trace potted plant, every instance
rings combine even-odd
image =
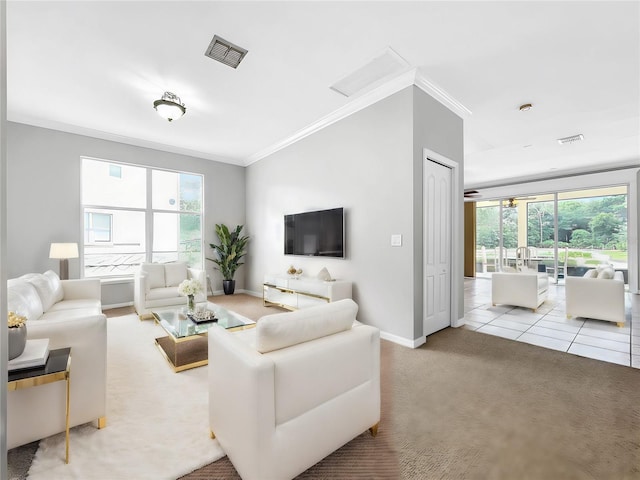
[[[221,244],[209,244],[215,251],[217,258],[210,258],[218,267],[223,277],[223,288],[226,295],[233,294],[235,289],[235,282],[234,277],[236,270],[245,263],[240,261],[246,255],[246,247],[249,237],[240,235],[244,225],[238,225],[233,232],[224,224],[216,224],[215,230]]]

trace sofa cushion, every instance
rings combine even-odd
[[[163,264],[147,263],[141,264],[141,271],[146,277],[146,286],[147,292],[153,288],[162,288],[166,286],[165,281],[165,268]]]
[[[50,312],[65,311],[80,309],[91,309],[98,314],[102,312],[101,307],[101,301],[94,299],[75,299],[71,300],[65,300],[56,303],[48,310],[44,313]]]
[[[161,288],[155,288],[147,293],[146,298],[147,301],[152,300],[172,298],[180,297],[182,296],[178,293],[178,287],[163,287]],[[185,305],[187,301],[186,297],[181,297],[184,299]]]
[[[64,295],[61,282],[56,273],[50,270],[42,274],[29,274],[22,277],[27,279],[35,288],[41,300],[43,311],[47,311],[56,303],[62,300]]]
[[[43,308],[42,303],[35,287],[29,282],[22,279],[13,279],[7,281],[7,305],[8,311],[13,311],[20,315],[27,317],[28,320],[38,320],[43,314]]]
[[[256,348],[259,352],[264,353],[294,345],[350,329],[355,321],[358,307],[354,300],[345,299],[339,301],[319,306],[296,311],[297,312],[274,314],[263,317],[258,321],[256,329]]]
[[[187,279],[187,267],[186,263],[182,262],[172,262],[164,265],[165,271],[165,287],[171,287],[178,286],[181,282]]]
[[[604,268],[599,271],[597,275],[598,280],[599,279],[613,279],[614,277],[615,272],[613,268],[607,267],[609,268]]]
[[[585,278],[597,278],[598,274],[598,271],[595,269],[588,269],[583,276]]]

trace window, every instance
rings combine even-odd
[[[562,282],[566,276],[581,276],[587,270],[603,263],[613,265],[616,270],[622,271],[627,279],[628,264],[627,245],[627,186],[613,186],[599,188],[530,195],[514,199],[510,202],[503,200],[476,202],[476,270],[480,276],[501,270],[505,266],[518,266],[518,247],[527,247],[529,266],[546,272],[557,282]]]
[[[144,261],[165,262],[180,260],[185,261],[191,266],[202,268],[202,219],[203,179],[201,175],[163,170],[91,159],[82,158],[82,201],[84,238],[83,259],[84,277],[103,277],[132,275],[137,265]]]

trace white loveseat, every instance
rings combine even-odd
[[[547,274],[534,271],[522,271],[518,272],[497,272],[492,274],[492,305],[503,304],[533,309],[534,313],[540,305],[545,301],[548,295],[548,287],[549,283]]]
[[[265,316],[258,321],[256,328],[232,333],[214,325],[209,331],[209,414],[211,432],[244,480],[268,480],[291,479],[368,429],[375,435],[380,417],[380,354],[379,329],[356,322],[357,305],[349,299],[293,312]]]
[[[70,427],[94,421],[99,428],[106,424],[106,365],[107,331],[106,318],[101,309],[101,285],[99,279],[61,280],[52,270],[41,274],[28,274],[18,278],[8,280],[8,310],[27,317],[27,339],[49,338],[49,349],[71,347]],[[55,382],[49,384],[7,392],[7,447],[12,448],[65,431],[65,409],[66,399],[65,382]]]
[[[134,275],[134,306],[140,318],[149,317],[153,308],[187,304],[187,299],[178,293],[178,287],[183,280],[195,278],[201,283],[202,292],[195,297],[196,302],[206,302],[206,274],[204,270],[189,268],[185,262],[172,262],[167,264],[151,263],[143,263]]]
[[[613,268],[587,270],[584,277],[576,277],[570,276],[565,278],[566,310],[567,317],[575,316],[614,322],[621,327],[625,324],[624,274],[620,271],[614,272]]]

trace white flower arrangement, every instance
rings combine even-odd
[[[11,311],[9,312],[8,313],[8,327],[11,328],[16,328],[20,327],[25,324],[26,320],[27,320],[25,316],[21,316],[12,311]]]
[[[195,279],[189,279],[182,281],[178,287],[178,294],[185,296],[196,295],[202,291],[202,287],[199,281]]]

